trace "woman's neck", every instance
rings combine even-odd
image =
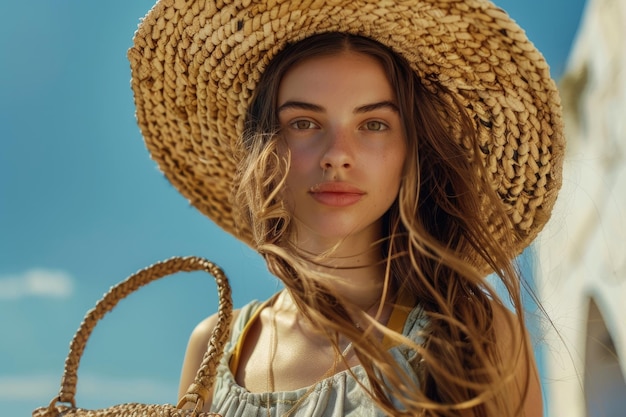
[[[380,243],[363,245],[363,243],[355,244],[346,240],[332,245],[321,246],[300,248],[304,252],[311,271],[318,272],[319,276],[328,287],[342,298],[365,311],[374,305],[378,304],[383,296],[387,264],[382,259]]]

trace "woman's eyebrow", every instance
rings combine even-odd
[[[321,106],[307,102],[295,101],[287,101],[277,108],[277,113],[283,112],[281,111],[289,109],[294,109],[307,110],[317,112],[323,112],[326,110]]]
[[[399,113],[399,108],[394,102],[389,100],[379,102],[365,105],[359,107],[355,109],[354,113],[365,113],[377,110],[386,108]]]
[[[287,101],[277,108],[277,114],[288,109],[297,109],[318,112],[324,112],[326,111],[324,107],[311,103],[299,101]],[[388,100],[382,101],[357,107],[354,111],[355,114],[364,113],[386,108],[399,113],[399,107],[392,101]]]

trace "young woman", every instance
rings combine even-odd
[[[195,1],[158,2],[140,26],[130,53],[138,120],[149,149],[165,174],[194,205],[228,231],[252,245],[266,259],[269,269],[286,287],[266,302],[252,302],[237,311],[215,386],[204,408],[225,416],[356,416],[379,415],[467,416],[540,416],[542,412],[540,389],[520,298],[520,279],[511,260],[534,238],[548,218],[559,186],[563,142],[558,96],[544,61],[513,22],[490,2],[372,2],[353,1],[203,4]],[[217,317],[211,316],[199,324],[191,335],[181,374],[180,395],[186,394],[201,361]],[[491,271],[503,282],[514,309],[510,311],[484,278]]]

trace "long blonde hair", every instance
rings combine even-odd
[[[490,224],[508,225],[504,209],[496,210],[497,219],[484,217],[481,208],[485,198],[495,207],[502,207],[502,202],[493,190],[478,158],[477,127],[457,100],[434,80],[419,78],[404,59],[377,42],[363,37],[337,33],[328,33],[314,36],[288,46],[269,63],[257,87],[247,115],[245,141],[247,151],[232,198],[238,219],[252,230],[257,250],[263,255],[271,272],[281,279],[303,314],[325,332],[338,351],[336,335],[341,334],[352,341],[356,353],[369,378],[367,392],[380,408],[389,414],[435,416],[459,415],[461,409],[470,409],[474,416],[513,416],[521,413],[521,403],[511,406],[504,385],[511,380],[518,360],[530,357],[523,318],[518,274],[512,263],[512,241],[497,242],[490,236]],[[411,347],[415,353],[412,361],[419,383],[404,373],[387,352],[353,323],[355,308],[328,289],[305,265],[303,254],[289,243],[290,215],[282,203],[280,194],[289,166],[289,159],[281,157],[276,100],[280,81],[291,65],[305,58],[339,53],[347,50],[367,54],[379,60],[385,69],[398,103],[407,144],[407,155],[402,183],[396,200],[384,217],[385,237],[380,248],[387,267],[385,283],[390,292],[411,294],[428,319],[419,344],[397,334],[390,335],[399,342]],[[523,330],[508,332],[521,338],[510,343],[521,350],[503,354],[494,324],[495,314],[502,314],[504,304],[484,278],[487,267],[495,272],[504,285],[517,314],[504,317],[511,329],[518,326]],[[522,386],[522,400],[527,389]]]

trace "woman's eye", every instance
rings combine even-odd
[[[367,121],[364,126],[366,130],[373,131],[382,131],[387,129],[388,127],[385,123],[378,121]]]
[[[290,126],[295,129],[300,130],[302,130],[313,129],[317,127],[317,125],[311,121],[303,119],[304,120],[297,120],[291,123]]]

